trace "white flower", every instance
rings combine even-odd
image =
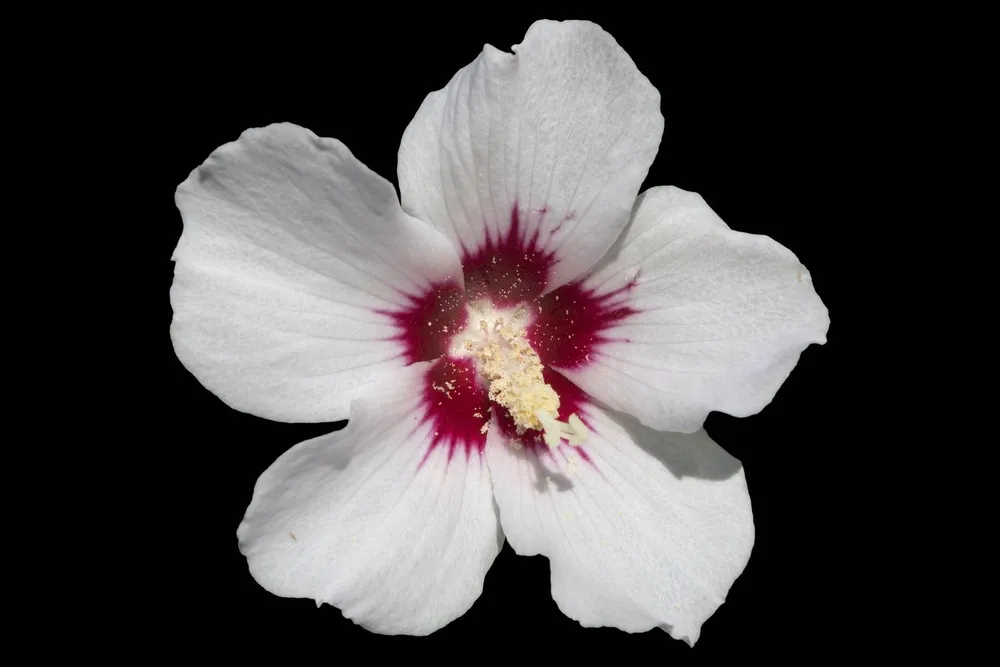
[[[488,46],[442,90],[428,96],[402,137],[398,168],[402,207],[391,184],[359,163],[343,144],[287,123],[255,129],[217,150],[176,191],[185,229],[174,254],[172,339],[179,359],[203,384],[233,408],[275,420],[324,422],[350,418],[346,429],[293,446],[261,476],[237,536],[254,578],[273,594],[325,601],[375,633],[428,634],[469,610],[505,537],[519,555],[543,554],[551,561],[552,595],[562,611],[586,626],[612,626],[635,632],[660,627],[692,644],[747,562],[755,533],[742,467],[700,429],[710,410],[748,416],[767,406],[807,345],[824,342],[829,320],[808,273],[791,252],[770,239],[731,231],[697,194],[657,186],[636,197],[664,130],[658,93],[609,34],[590,22],[535,23],[512,55]]]

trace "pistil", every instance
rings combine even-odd
[[[522,305],[506,317],[491,311],[485,304],[478,302],[470,305],[469,327],[458,339],[460,350],[476,359],[479,373],[489,384],[489,398],[508,410],[514,422],[517,434],[521,435],[528,430],[542,430],[544,440],[549,447],[557,447],[562,439],[566,439],[571,446],[578,446],[584,440],[587,429],[579,417],[573,413],[565,422],[557,419],[560,403],[559,395],[543,378],[543,366],[537,353],[531,348],[523,325],[527,311]]]

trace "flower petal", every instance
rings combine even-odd
[[[402,335],[391,313],[410,312],[436,292],[461,288],[459,260],[447,240],[429,226],[402,213],[392,185],[360,164],[343,144],[287,123],[246,131],[238,141],[218,148],[177,190],[176,199],[185,227],[172,259],[176,262],[171,297],[174,315],[170,333],[179,359],[206,387],[235,409],[282,421],[331,421],[347,417],[349,402],[365,384],[414,360],[407,349],[419,344]]]
[[[700,428],[709,412],[715,409],[741,418],[761,411],[772,399],[808,345],[825,343],[830,318],[812,283],[810,275],[793,253],[768,237],[732,232],[699,195],[671,187],[654,187],[637,200],[634,216],[620,239],[589,277],[545,297],[559,306],[560,319],[540,317],[533,335],[543,361],[561,370],[590,395],[612,408],[636,416],[646,425],[661,430],[691,432]]]
[[[253,577],[267,590],[279,596],[309,598],[338,607],[344,615],[375,633],[423,635],[435,631],[466,612],[482,592],[484,578],[503,542],[493,502],[487,466],[477,448],[467,449],[464,455],[434,444],[433,423],[425,419],[424,389],[434,366],[424,361],[397,372],[393,381],[356,400],[346,429],[301,443],[284,454],[260,477],[237,536]]]
[[[472,277],[472,290],[498,279],[517,284],[517,300],[529,299],[583,274],[602,256],[626,224],[634,199],[656,153],[663,127],[659,94],[612,37],[594,23],[539,21],[531,26],[522,42],[508,54],[488,45],[474,62],[457,73],[445,88],[429,95],[404,133],[399,153],[398,171],[403,209],[449,235],[462,253],[467,285]]]
[[[491,429],[486,453],[502,526],[511,545],[519,555],[545,555],[550,561],[553,597],[561,611],[586,627],[611,626],[630,632],[642,632],[657,626],[694,645],[702,625],[723,602],[731,585],[744,569],[753,544],[754,530],[749,497],[741,464],[714,443],[703,430],[689,435],[653,431],[628,416],[607,412],[589,404],[582,410],[592,432],[579,450],[562,444],[555,452],[544,447],[512,446],[500,429]]]

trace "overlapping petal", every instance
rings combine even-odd
[[[561,610],[587,627],[612,626],[634,633],[659,627],[692,644],[698,639],[701,625],[722,604],[730,587],[747,564],[754,537],[751,505],[741,464],[700,431],[693,434],[660,433],[631,418],[588,404],[579,408],[592,431],[579,450],[563,445],[553,452],[544,447],[513,446],[500,429],[490,429],[487,455],[503,530],[517,554],[544,555],[550,560],[552,595]]]
[[[716,410],[740,417],[757,413],[770,402],[808,345],[825,343],[830,318],[813,285],[810,274],[793,253],[770,238],[731,231],[699,195],[671,187],[655,187],[638,199],[630,224],[596,269],[581,283],[566,288],[589,293],[611,314],[583,364],[579,355],[561,355],[576,365],[560,365],[558,348],[548,352],[553,364],[590,394],[612,408],[638,417],[644,424],[657,429],[684,432],[697,431],[710,411]],[[585,321],[590,315],[576,312],[570,299],[563,299],[567,319]]]
[[[431,363],[421,362],[396,373],[394,382],[372,389],[354,403],[346,429],[302,443],[289,450],[261,475],[238,533],[241,551],[246,555],[252,575],[267,590],[279,596],[310,598],[336,606],[349,618],[372,631],[388,634],[429,634],[463,614],[480,595],[486,573],[502,545],[487,466],[478,451],[455,455],[448,447],[433,447],[435,425],[427,419],[422,399]]]
[[[539,21],[532,25],[512,55],[488,45],[473,63],[459,71],[445,88],[428,96],[404,134],[399,153],[398,173],[404,210],[442,230],[467,257],[492,244],[511,244],[510,235],[516,232],[525,259],[534,250],[545,263],[542,290],[550,290],[582,274],[601,257],[626,224],[632,203],[656,153],[663,129],[659,94],[615,40],[594,23]]]
[[[407,364],[392,320],[378,312],[408,308],[411,297],[447,280],[462,284],[458,257],[442,234],[402,212],[392,185],[366,168],[338,141],[319,137],[299,126],[282,124],[246,131],[238,141],[219,148],[178,187],[176,198],[185,227],[173,257],[176,263],[171,298],[174,314],[170,333],[179,359],[208,388],[234,408],[279,421],[331,421],[348,417],[348,404],[363,386]]]

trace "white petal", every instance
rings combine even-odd
[[[488,45],[474,62],[457,73],[445,88],[429,95],[404,133],[399,154],[398,170],[403,209],[446,233],[464,253],[467,282],[471,263],[480,263],[496,250],[539,266],[520,267],[522,276],[540,274],[539,291],[552,289],[584,273],[602,256],[626,224],[633,201],[656,153],[663,129],[659,94],[612,37],[594,23],[539,21],[531,26],[522,42],[508,54]],[[518,242],[539,253],[530,256]],[[520,238],[511,240],[512,229]]]
[[[287,123],[246,131],[238,141],[220,147],[177,188],[176,199],[185,227],[173,257],[176,263],[171,298],[174,314],[170,333],[179,359],[204,385],[234,408],[272,419],[288,421],[331,421],[347,417],[347,408],[361,386],[410,361],[391,314],[413,307],[406,295],[425,295],[452,282],[458,290],[462,281],[458,259],[447,240],[429,226],[402,213],[392,185],[360,164],[342,143]]]
[[[693,645],[702,625],[724,601],[729,589],[746,565],[753,545],[754,531],[750,501],[741,464],[714,443],[703,430],[691,435],[656,432],[627,417],[587,405],[583,417],[593,431],[579,450],[564,445],[552,453],[544,447],[511,448],[500,429],[491,429],[487,455],[503,530],[518,555],[544,555],[550,560],[552,594],[561,611],[586,627],[611,626],[630,632],[640,632],[659,627]]]
[[[357,400],[345,430],[298,444],[279,458],[259,479],[237,537],[253,576],[265,589],[279,596],[307,598],[337,606],[346,617],[377,633],[422,635],[435,631],[466,612],[481,593],[484,578],[503,541],[493,503],[488,468],[477,448],[462,452],[435,444],[433,429],[441,425],[427,415],[424,397],[431,364],[420,362],[396,373],[395,382]]]
[[[577,350],[548,350],[544,360],[562,371],[588,393],[612,408],[636,416],[646,425],[661,430],[691,432],[699,428],[710,411],[718,410],[741,418],[761,411],[772,399],[808,345],[825,343],[830,318],[812,283],[810,274],[792,252],[770,238],[731,231],[699,195],[671,187],[656,187],[644,193],[637,202],[633,218],[620,239],[586,281],[567,286],[566,290],[596,295],[585,303],[599,303],[603,311],[593,308],[595,325],[584,324],[595,345],[584,346],[579,336],[574,339]],[[568,304],[567,317],[586,324],[588,318]]]

